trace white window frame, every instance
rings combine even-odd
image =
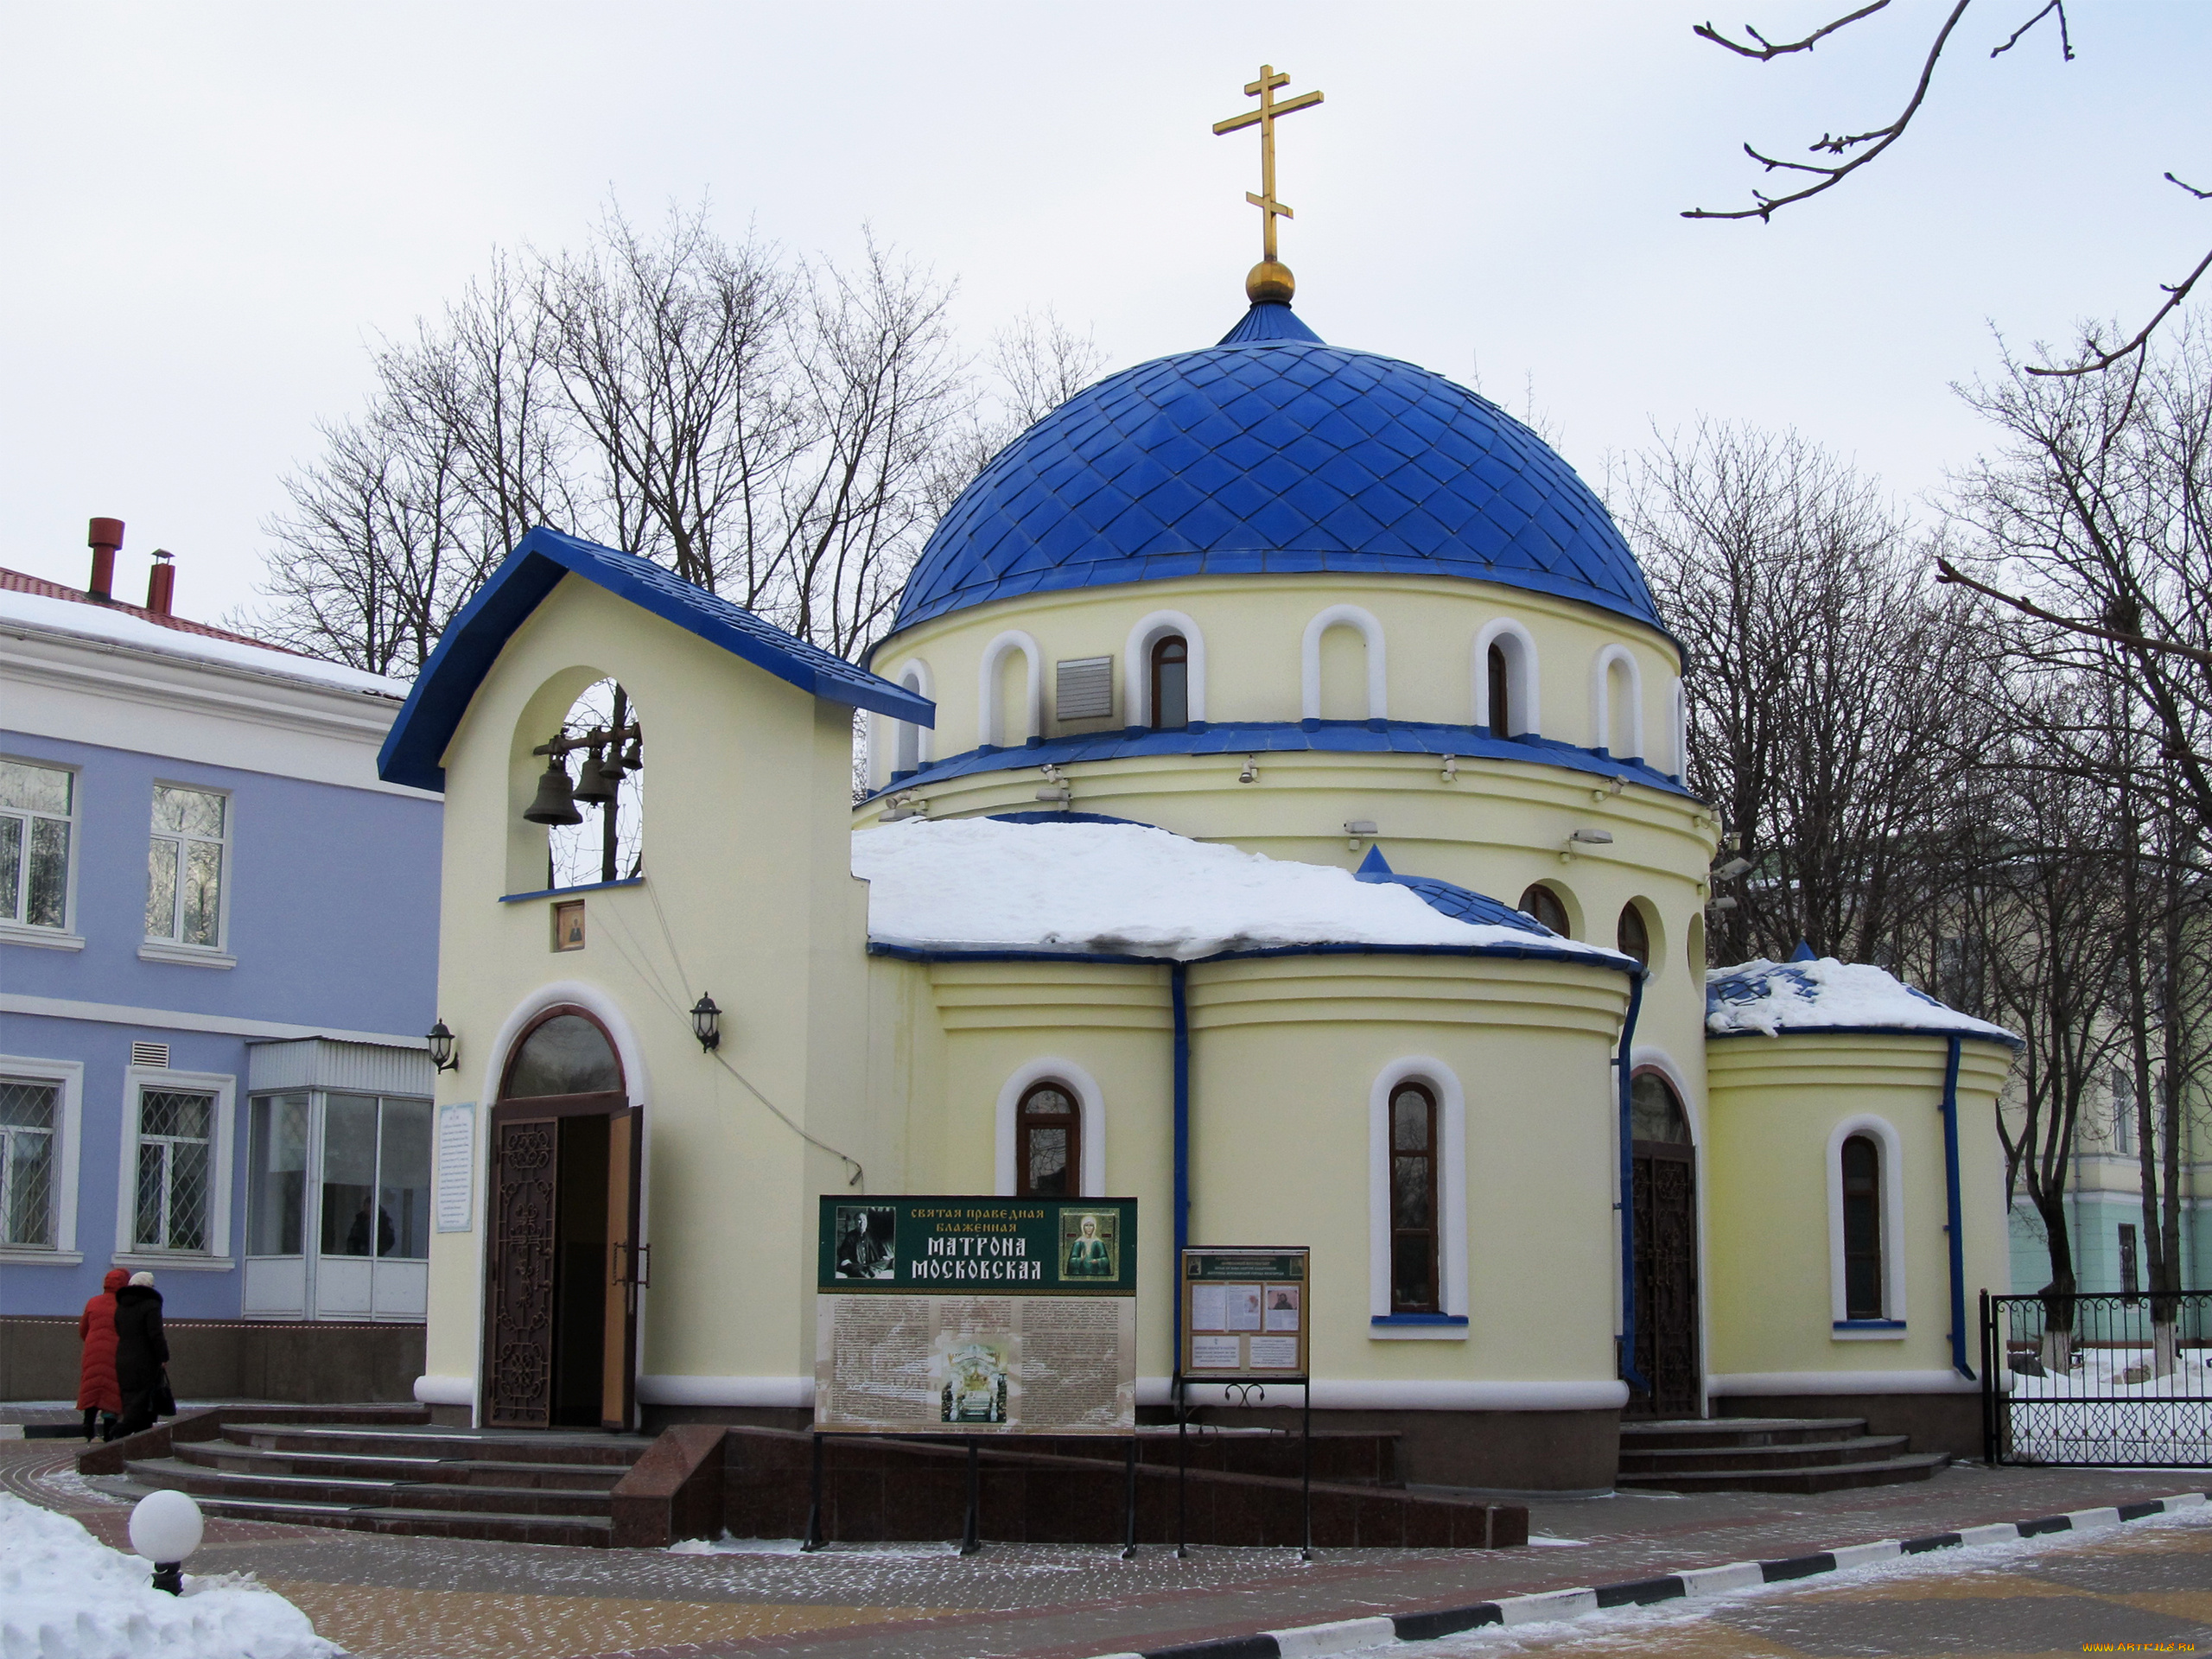
[[[1387,669],[1383,629],[1378,619],[1363,607],[1341,603],[1324,609],[1307,623],[1301,643],[1301,718],[1320,720],[1322,700],[1321,650],[1324,636],[1332,627],[1347,626],[1361,634],[1365,648],[1367,720],[1388,720]]]
[[[76,1266],[84,1259],[77,1246],[77,1200],[82,1122],[82,1063],[0,1053],[0,1077],[59,1085],[58,1117],[55,1130],[54,1246],[50,1249],[0,1244],[0,1265]]]
[[[64,915],[61,927],[51,928],[0,916],[0,943],[80,951],[86,942],[74,925],[78,918],[77,887],[82,825],[82,767],[50,759],[0,753],[0,761],[67,772],[71,775],[68,850],[64,887]],[[30,844],[29,824],[36,817],[54,818],[59,815],[20,809],[0,808],[0,815],[16,818],[23,823],[18,881],[20,893],[28,882]]]
[[[1206,652],[1203,632],[1187,613],[1162,609],[1145,615],[1133,626],[1125,643],[1123,676],[1128,707],[1127,727],[1150,729],[1153,722],[1151,652],[1162,638],[1179,634],[1186,645],[1186,721],[1192,726],[1206,721]]]
[[[1370,1339],[1465,1341],[1468,1337],[1469,1287],[1465,1095],[1452,1069],[1428,1056],[1407,1056],[1392,1062],[1378,1072],[1370,1091]],[[1440,1286],[1442,1323],[1437,1316],[1395,1314],[1391,1297],[1391,1243],[1392,1239],[1390,1103],[1395,1090],[1408,1081],[1426,1085],[1436,1097],[1439,1120]]]
[[[1826,1151],[1826,1180],[1828,1201],[1832,1338],[1835,1340],[1904,1340],[1907,1335],[1904,1249],[1904,1215],[1901,1136],[1888,1121],[1868,1114],[1843,1119],[1832,1131]],[[1879,1159],[1880,1212],[1882,1224],[1883,1319],[1876,1323],[1849,1319],[1846,1284],[1844,1200],[1840,1155],[1846,1140],[1860,1134],[1876,1141]]]
[[[220,797],[224,802],[224,833],[220,840],[216,942],[211,945],[190,944],[175,937],[145,936],[137,952],[142,960],[222,969],[235,967],[236,958],[230,950],[230,918],[233,884],[233,851],[236,836],[237,798],[233,791],[198,782],[156,778],[151,787],[182,789]],[[172,905],[172,925],[175,925],[181,902],[185,847],[194,842],[205,843],[208,838],[175,835],[153,828],[151,794],[147,797],[149,847],[156,840],[173,841],[179,846],[179,886]]]
[[[1634,654],[1625,646],[1616,642],[1602,648],[1592,659],[1591,696],[1593,732],[1591,747],[1616,760],[1644,760],[1647,747],[1644,728],[1641,673]],[[1624,669],[1628,688],[1628,736],[1634,752],[1628,755],[1615,754],[1610,747],[1612,722],[1610,672],[1617,664]]]
[[[1006,715],[1000,694],[1000,677],[1002,660],[1009,652],[1019,651],[1026,658],[1027,673],[1024,707],[1028,735],[1041,737],[1045,734],[1042,694],[1042,650],[1034,638],[1025,631],[1009,629],[995,637],[983,650],[979,667],[978,744],[995,747],[1018,747],[1007,742]]]
[[[912,746],[918,771],[935,761],[933,728],[872,711],[869,740],[870,766],[874,782],[878,788],[887,785],[894,772],[901,770],[902,750]],[[932,673],[925,660],[915,657],[906,660],[888,677],[895,683],[934,702],[935,696]]]
[[[230,1251],[237,1084],[235,1076],[133,1066],[127,1068],[122,1105],[121,1155],[118,1166],[114,1263],[123,1267],[230,1272],[237,1264]],[[216,1101],[211,1128],[208,1249],[200,1252],[143,1249],[135,1239],[137,1181],[143,1091],[150,1090],[214,1094]]]
[[[1491,724],[1488,653],[1492,645],[1499,647],[1505,660],[1508,681],[1508,721],[1510,736],[1541,735],[1537,649],[1533,637],[1523,625],[1510,618],[1499,618],[1486,625],[1475,637],[1471,654],[1473,726],[1479,734],[1488,734]]]
[[[1679,676],[1670,678],[1668,705],[1670,752],[1674,765],[1670,776],[1678,784],[1686,784],[1688,760],[1685,683]]]
[[[1080,1157],[1077,1198],[1102,1197],[1107,1192],[1105,1172],[1105,1107],[1103,1091],[1093,1075],[1084,1067],[1064,1058],[1042,1058],[1027,1063],[1011,1074],[1001,1086],[995,1106],[995,1190],[997,1196],[1014,1197],[1018,1186],[1017,1124],[1020,1101],[1032,1087],[1045,1081],[1066,1086],[1075,1096],[1079,1113]]]

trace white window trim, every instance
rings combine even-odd
[[[899,763],[904,734],[910,729],[914,733],[917,770],[934,762],[934,728],[872,711],[870,747],[874,780],[879,787],[887,784],[893,772],[902,769]],[[893,682],[934,702],[933,674],[925,660],[914,657],[903,661],[890,677]]]
[[[1471,652],[1473,726],[1486,734],[1490,727],[1488,652],[1496,644],[1504,655],[1509,682],[1508,702],[1509,735],[1541,735],[1536,643],[1524,626],[1510,618],[1498,618],[1487,625],[1476,635]]]
[[[1411,1055],[1391,1062],[1378,1073],[1370,1092],[1370,1320],[1391,1319],[1391,1208],[1389,1108],[1392,1091],[1408,1080],[1427,1084],[1436,1095],[1440,1116],[1439,1195],[1442,1212],[1439,1250],[1442,1312],[1448,1318],[1466,1319],[1469,1306],[1465,1096],[1456,1073],[1436,1058]],[[1376,1339],[1465,1341],[1470,1333],[1466,1324],[1370,1324],[1369,1336]]]
[[[1592,659],[1591,689],[1593,733],[1591,747],[1621,760],[1642,760],[1646,753],[1640,670],[1632,652],[1625,646],[1616,642],[1602,648]],[[1630,690],[1629,734],[1635,753],[1626,756],[1613,754],[1609,747],[1611,727],[1610,700],[1610,670],[1617,663],[1624,666]]]
[[[1013,1197],[1017,1190],[1017,1122],[1020,1102],[1029,1089],[1042,1081],[1064,1083],[1075,1094],[1078,1108],[1081,1142],[1078,1197],[1091,1198],[1105,1196],[1105,1112],[1103,1091],[1093,1076],[1084,1067],[1065,1058],[1046,1058],[1028,1062],[1008,1077],[998,1094],[995,1113],[995,1189],[996,1196]]]
[[[59,1084],[59,1121],[54,1130],[57,1151],[54,1249],[0,1246],[0,1264],[75,1266],[84,1259],[77,1246],[77,1202],[82,1122],[82,1063],[0,1053],[0,1077]]]
[[[1677,784],[1686,783],[1688,759],[1687,728],[1686,694],[1684,682],[1680,677],[1673,677],[1669,682],[1669,709],[1670,753],[1675,765],[1670,775]]]
[[[1007,630],[995,637],[984,649],[979,668],[978,744],[1007,748],[1005,715],[999,694],[999,675],[1003,658],[1010,651],[1020,651],[1026,658],[1027,672],[1024,703],[1029,733],[1040,737],[1045,734],[1042,710],[1042,651],[1036,639],[1024,630]]]
[[[1306,625],[1301,645],[1301,710],[1303,719],[1321,719],[1321,648],[1324,634],[1333,626],[1348,626],[1360,633],[1365,644],[1368,720],[1387,719],[1387,673],[1383,629],[1378,620],[1370,612],[1355,605],[1339,604],[1323,610]]]
[[[1124,649],[1124,683],[1128,709],[1128,725],[1149,729],[1153,721],[1150,651],[1162,637],[1179,634],[1186,643],[1186,711],[1189,722],[1206,721],[1206,658],[1204,635],[1192,618],[1178,611],[1162,610],[1146,614],[1131,628]]]
[[[1828,1198],[1833,1340],[1903,1340],[1905,1337],[1906,1304],[1904,1255],[1904,1209],[1900,1137],[1895,1128],[1883,1118],[1863,1114],[1842,1120],[1831,1132],[1826,1153],[1826,1181]],[[1879,1150],[1880,1166],[1884,1319],[1894,1330],[1856,1325],[1848,1319],[1844,1247],[1844,1205],[1840,1154],[1846,1140],[1862,1133],[1874,1139]]]
[[[232,1160],[235,1141],[234,1107],[238,1081],[234,1076],[133,1066],[127,1068],[122,1103],[121,1156],[118,1167],[114,1260],[118,1265],[228,1271],[236,1266],[230,1251]],[[208,1249],[201,1253],[141,1249],[134,1237],[141,1090],[149,1088],[213,1093],[217,1096],[211,1141]]]
[[[168,787],[219,796],[224,800],[224,832],[219,841],[219,891],[216,944],[195,946],[174,938],[146,936],[140,954],[141,959],[186,963],[196,965],[225,968],[235,966],[236,957],[229,953],[232,938],[230,927],[236,833],[237,796],[235,791],[200,782],[156,777],[150,788]],[[151,794],[149,791],[147,830],[149,843],[157,837],[185,842],[209,838],[175,836],[153,830]],[[181,883],[184,865],[180,853],[179,879]]]
[[[68,858],[65,881],[63,926],[56,930],[0,918],[0,942],[71,950],[83,950],[85,940],[73,925],[79,920],[78,885],[83,822],[81,788],[83,772],[81,766],[49,759],[11,753],[0,755],[0,760],[71,774]],[[28,861],[29,849],[27,836],[20,855]],[[54,817],[49,813],[26,816]]]

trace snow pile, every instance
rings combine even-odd
[[[150,1587],[151,1564],[99,1543],[75,1520],[0,1493],[0,1654],[10,1659],[70,1656],[72,1659],[339,1659],[341,1649],[315,1634],[308,1617],[272,1591],[241,1583],[237,1575],[185,1579],[186,1594],[178,1598]]]
[[[164,626],[118,609],[0,588],[0,624],[15,623],[102,640],[124,646],[350,690],[404,700],[410,689],[405,682],[292,653]]]
[[[1753,1031],[1771,1036],[1782,1032],[1844,1027],[1872,1027],[1963,1033],[2010,1041],[2012,1036],[2001,1027],[1953,1010],[1878,967],[1825,957],[1777,963],[1764,959],[1707,972],[1707,1028],[1713,1034]]]
[[[854,832],[853,874],[870,883],[870,936],[877,943],[937,949],[1020,949],[1194,960],[1231,950],[1323,944],[1515,948],[1608,963],[1625,961],[1611,951],[1511,926],[1470,924],[1441,915],[1405,887],[1361,881],[1344,869],[1276,860],[1140,825],[1108,823],[1017,823],[986,819],[931,821],[917,818]]]

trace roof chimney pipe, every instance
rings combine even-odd
[[[175,569],[170,562],[174,555],[165,550],[156,549],[152,556],[154,563],[149,571],[148,590],[145,608],[155,614],[165,616],[172,614]]]
[[[93,552],[90,582],[87,591],[87,597],[99,602],[111,602],[115,559],[124,540],[124,522],[112,518],[92,518],[89,523],[88,543]]]

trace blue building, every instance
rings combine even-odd
[[[0,1397],[50,1398],[75,1392],[76,1315],[111,1266],[152,1269],[166,1301],[180,1394],[358,1398],[388,1389],[420,1346],[429,1237],[430,1066],[423,1034],[434,1021],[441,804],[433,796],[379,782],[374,759],[407,689],[400,683],[258,644],[171,613],[172,567],[156,562],[144,607],[107,596],[121,524],[97,519],[90,590],[0,569]]]

